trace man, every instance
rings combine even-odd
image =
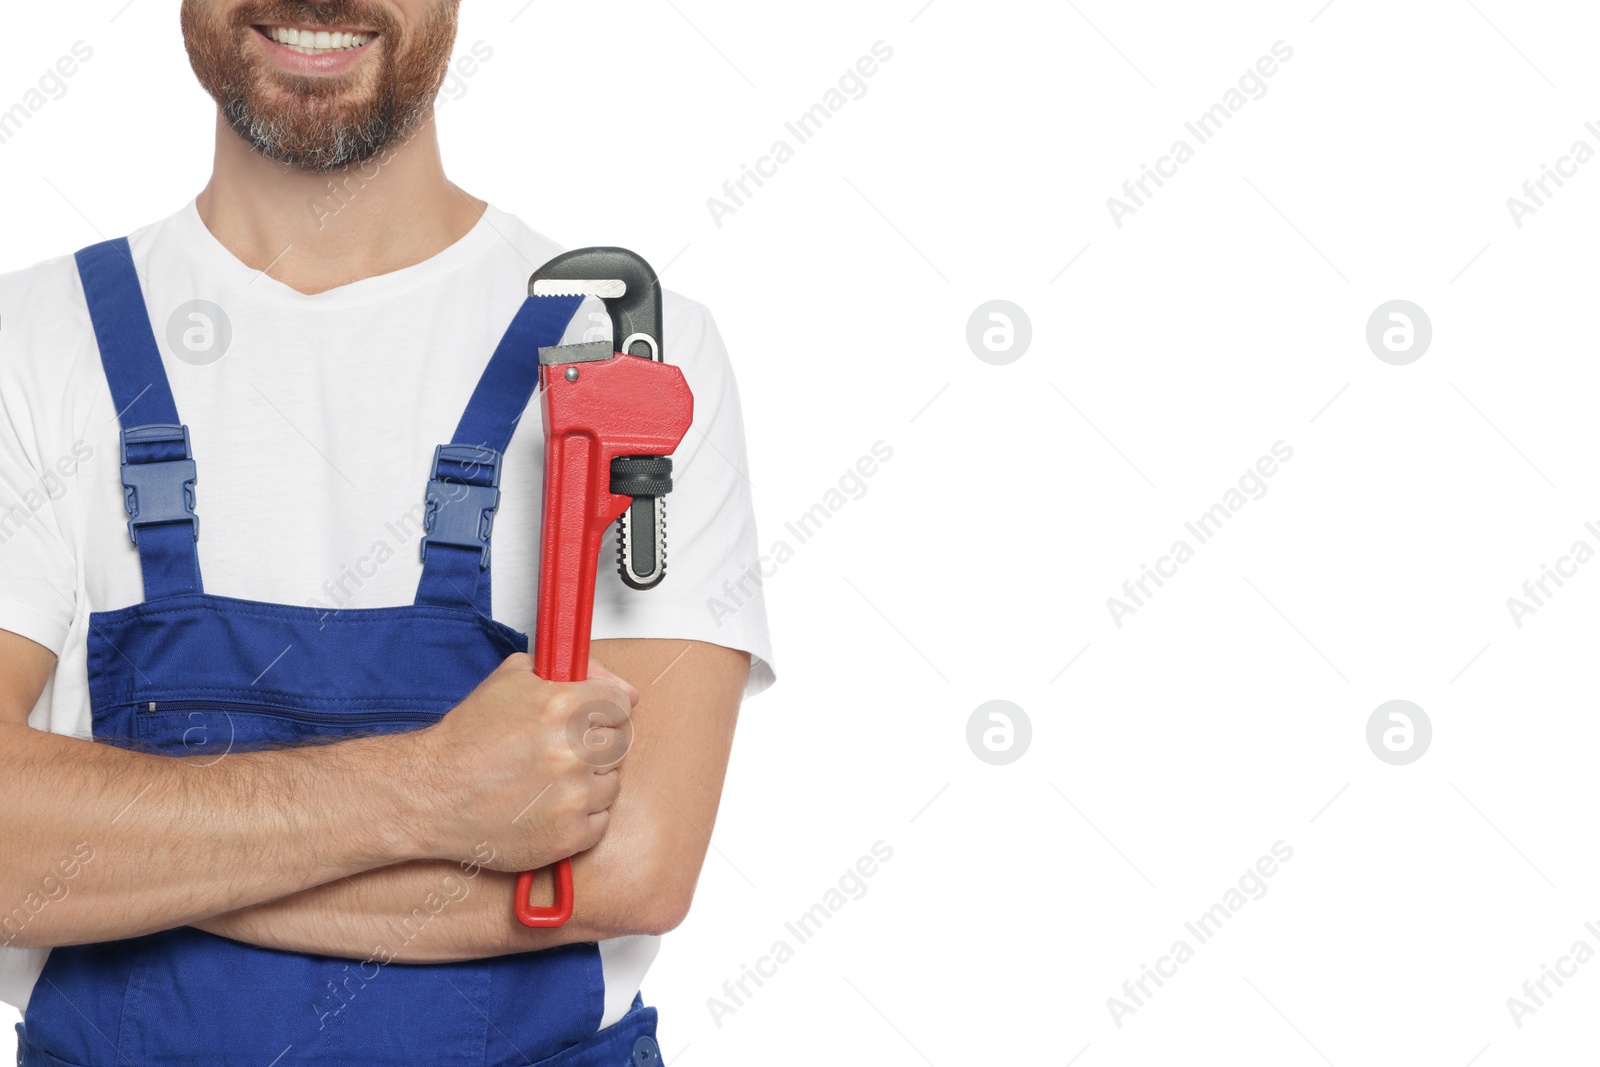
[[[220,1064],[658,1064],[653,1011],[637,995],[660,935],[683,920],[709,843],[740,700],[773,680],[760,590],[746,584],[737,615],[712,618],[703,605],[757,556],[738,399],[725,350],[705,308],[667,293],[664,344],[696,395],[695,425],[677,455],[668,577],[659,589],[638,593],[601,567],[590,682],[557,684],[538,679],[522,649],[534,623],[542,467],[540,420],[522,419],[538,345],[595,338],[589,309],[524,300],[529,273],[561,250],[519,221],[452,186],[441,165],[431,105],[450,64],[459,0],[183,0],[182,29],[195,74],[219,104],[214,174],[194,202],[154,226],[0,280],[0,749],[0,995],[26,1009],[18,1044],[23,1065]],[[488,470],[437,461],[435,446],[453,442],[492,454],[500,491],[489,552],[423,533],[423,494],[489,484]],[[513,917],[516,874],[574,856],[575,913],[565,926],[528,929]]]

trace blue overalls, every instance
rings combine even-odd
[[[105,371],[122,425],[122,469],[129,523],[142,568],[144,602],[90,615],[88,659],[94,737],[171,755],[210,755],[360,733],[404,731],[437,721],[511,653],[527,651],[528,637],[491,618],[489,538],[502,455],[537,384],[538,347],[558,344],[581,298],[539,297],[524,302],[489,362],[450,443],[437,449],[427,495],[423,573],[414,605],[336,611],[204,594],[198,563],[194,460],[169,387],[126,239],[85,248],[77,261]],[[18,1030],[21,1067],[182,1067],[332,1065],[343,1067],[660,1067],[653,1010],[638,1000],[622,1021],[596,1033],[604,1009],[601,961],[595,942],[479,961],[430,965],[359,961],[263,949],[185,927],[127,940],[53,949]],[[293,659],[266,671],[288,649]]]

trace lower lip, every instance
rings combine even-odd
[[[315,55],[309,55],[298,52],[275,41],[256,29],[255,34],[273,61],[280,67],[297,74],[314,75],[336,74],[349,70],[362,60],[378,41],[376,35],[361,47]]]

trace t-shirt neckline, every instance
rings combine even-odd
[[[483,255],[499,240],[505,229],[501,212],[491,204],[466,234],[428,259],[397,270],[351,282],[317,294],[305,294],[242,262],[211,232],[200,215],[196,200],[190,200],[175,218],[182,246],[193,250],[215,276],[255,298],[293,307],[331,309],[379,303],[432,283]]]

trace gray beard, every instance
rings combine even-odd
[[[290,147],[286,140],[287,131],[283,123],[252,112],[245,98],[236,95],[222,112],[231,128],[257,152],[270,159],[307,171],[322,172],[337,170],[367,162],[409,130],[425,113],[426,107],[418,106],[397,120],[379,115],[363,123],[340,125],[329,128],[324,141],[309,148],[303,145]]]

